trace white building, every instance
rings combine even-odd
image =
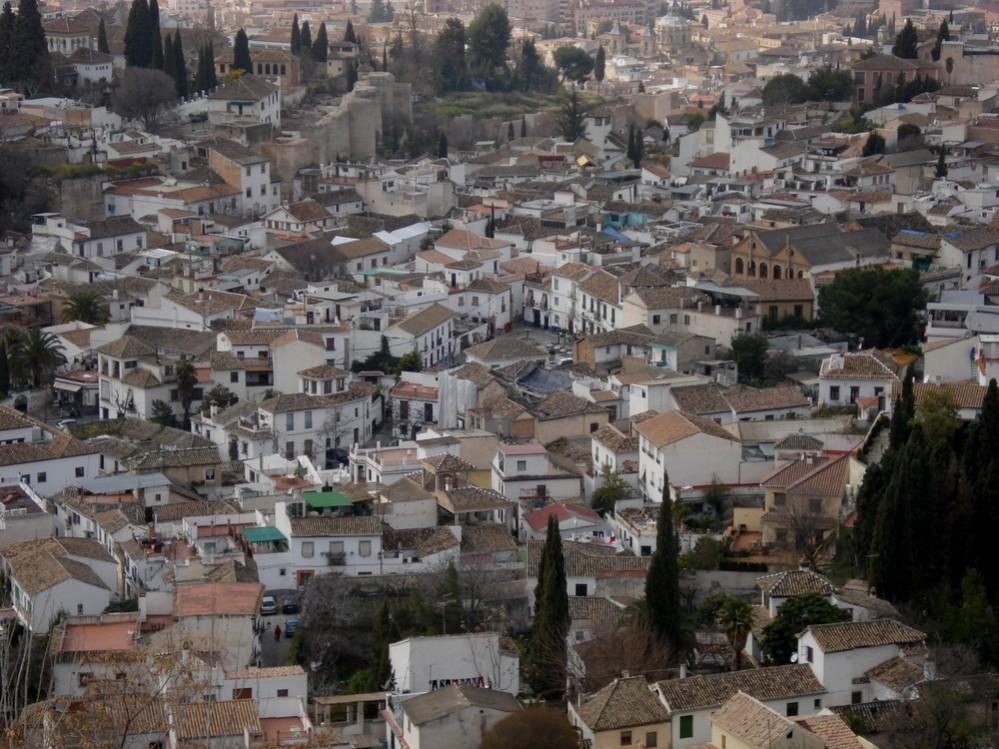
[[[512,695],[505,692],[465,685],[448,687],[434,692],[394,700],[393,717],[387,721],[388,746],[392,749],[403,747],[410,749],[466,749],[480,745],[484,736],[497,723],[520,710],[520,705]]]
[[[874,352],[858,352],[835,355],[823,361],[819,372],[819,390],[818,405],[823,406],[845,406],[870,402],[876,406],[878,411],[891,411],[893,405],[895,387],[901,383],[893,368]]]
[[[61,252],[88,259],[113,256],[144,249],[146,240],[146,229],[128,216],[117,216],[96,221],[76,223],[57,213],[45,213],[32,215],[32,250],[36,252]]]
[[[420,693],[437,690],[453,685],[468,685],[490,689],[516,695],[519,691],[519,657],[516,651],[508,650],[502,643],[499,633],[487,632],[409,638],[390,644],[389,655],[397,693]]]

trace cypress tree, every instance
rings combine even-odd
[[[252,63],[247,36],[244,30],[240,28],[235,37],[233,59],[233,67],[242,70],[248,74],[252,73]]]
[[[175,35],[173,46],[174,65],[178,96],[186,99],[189,94],[189,84],[185,58],[180,30],[178,29]]]
[[[297,13],[293,17],[293,23],[291,28],[290,45],[291,53],[296,56],[300,53],[301,45],[300,28]]]
[[[540,696],[548,699],[561,696],[565,686],[566,638],[570,624],[568,595],[566,589],[565,565],[561,539],[557,519],[549,517],[546,538],[539,563],[535,593],[535,612],[528,652],[528,664],[527,675],[533,689]]]
[[[328,58],[329,44],[325,22],[322,22],[317,32],[316,37],[312,45],[312,55],[314,60],[325,63]]]
[[[382,71],[388,71],[387,47],[383,43],[382,54]]]
[[[18,9],[14,24],[14,33],[8,68],[9,79],[21,83],[29,92],[51,86],[51,66],[46,38],[36,0],[19,0]]]
[[[165,63],[165,57],[160,22],[160,18],[158,0],[150,0],[149,5],[149,17],[151,28],[150,40],[151,48],[151,65],[153,68],[163,70]],[[179,29],[177,35],[179,38]]]
[[[526,116],[522,115],[521,123],[520,128],[520,137],[527,137],[527,131]]]
[[[507,135],[507,140],[512,140],[516,137],[515,132],[514,125],[512,121],[508,122]]]
[[[202,92],[206,90],[207,83],[207,71],[206,67],[207,57],[207,49],[206,45],[201,45],[198,50],[198,56],[197,67],[194,82],[194,92]]]
[[[312,44],[312,38],[309,23],[307,20],[301,24],[300,39],[301,50],[311,50]]]
[[[347,85],[347,90],[352,91],[358,79],[357,61],[349,61],[346,69]]]
[[[946,151],[945,146],[941,145],[935,170],[935,177],[938,179],[946,178],[948,174],[948,169],[946,163]]]
[[[149,40],[147,31],[148,27],[149,9],[146,0],[133,0],[128,16],[124,38],[124,53],[126,64],[130,66],[147,67],[152,55],[152,51],[148,45]]]
[[[911,373],[904,379],[901,393],[894,406],[891,421],[889,440],[889,447],[896,450],[900,450],[908,439],[912,420],[915,414],[915,405]]]
[[[163,57],[163,71],[176,81],[177,77],[176,64],[173,48],[173,35],[168,32],[164,41],[162,53]]]
[[[98,51],[105,54],[110,54],[110,50],[107,38],[105,23],[102,17],[99,22],[97,43],[98,45]]]
[[[12,81],[14,77],[10,74],[11,58],[15,31],[16,21],[11,2],[4,2],[2,14],[0,14],[0,80],[7,81]]]
[[[210,39],[206,47],[207,67],[206,65],[207,75],[206,79],[207,83],[207,90],[213,90],[218,86],[218,82],[214,62],[215,57],[213,43]]]
[[[446,134],[442,132],[439,139],[438,143],[437,152],[438,158],[448,158],[448,140]]]
[[[0,398],[6,398],[10,391],[10,376],[8,359],[5,345],[0,342]]]
[[[682,645],[682,631],[678,560],[679,556],[679,544],[674,525],[673,512],[673,503],[671,499],[669,477],[664,468],[662,501],[657,522],[657,548],[652,557],[646,579],[645,594],[649,623],[656,637],[662,645],[668,647],[674,659],[680,657]]]
[[[600,45],[596,53],[594,60],[593,75],[598,84],[603,82],[605,75],[605,52],[604,47]]]
[[[344,37],[344,41],[351,42],[356,44],[357,40],[356,36],[352,22],[348,20],[345,30]]]

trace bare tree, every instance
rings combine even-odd
[[[112,99],[113,110],[126,119],[141,119],[146,129],[153,130],[164,109],[177,100],[176,84],[172,77],[161,71],[147,68],[128,67]]]

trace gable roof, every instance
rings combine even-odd
[[[767,747],[776,742],[783,745],[785,740],[794,732],[795,724],[758,700],[745,693],[740,691],[727,701],[711,718],[712,726],[718,727],[742,740],[749,747]]]
[[[575,518],[586,523],[598,523],[602,521],[600,515],[591,509],[579,504],[564,502],[554,502],[544,507],[524,514],[524,521],[537,531],[545,528],[550,517],[555,517],[556,521],[560,523],[570,519]]]
[[[678,411],[666,411],[638,423],[635,428],[639,433],[658,447],[666,446],[698,434],[705,434],[709,436],[734,442],[740,442],[736,437],[712,420],[699,416]]]
[[[452,311],[440,304],[435,303],[421,311],[417,312],[390,326],[389,329],[397,328],[406,332],[415,337],[425,334],[453,317]]]
[[[780,699],[822,694],[827,691],[816,678],[809,665],[800,663],[779,666],[703,675],[660,681],[656,685],[671,713],[720,706],[740,690],[760,700],[772,701]]]
[[[855,622],[851,621],[818,625],[811,625],[804,631],[812,634],[820,648],[826,653],[839,652],[860,648],[876,647],[893,644],[900,645],[909,645],[922,643],[926,638],[926,634],[894,619],[878,619],[876,620]]]
[[[774,598],[780,598],[811,593],[817,593],[823,595],[828,595],[835,592],[835,586],[824,576],[810,569],[801,569],[799,570],[790,570],[763,576],[757,579],[756,586]]]
[[[410,698],[401,703],[401,708],[413,724],[422,725],[469,708],[479,708],[511,713],[519,711],[521,707],[513,695],[500,690],[461,685],[455,685]]]
[[[589,729],[595,732],[661,723],[668,720],[668,712],[650,688],[643,676],[617,679],[585,699],[576,712]]]

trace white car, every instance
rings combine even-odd
[[[260,613],[263,616],[275,615],[278,610],[276,599],[272,596],[263,596],[261,600]]]

